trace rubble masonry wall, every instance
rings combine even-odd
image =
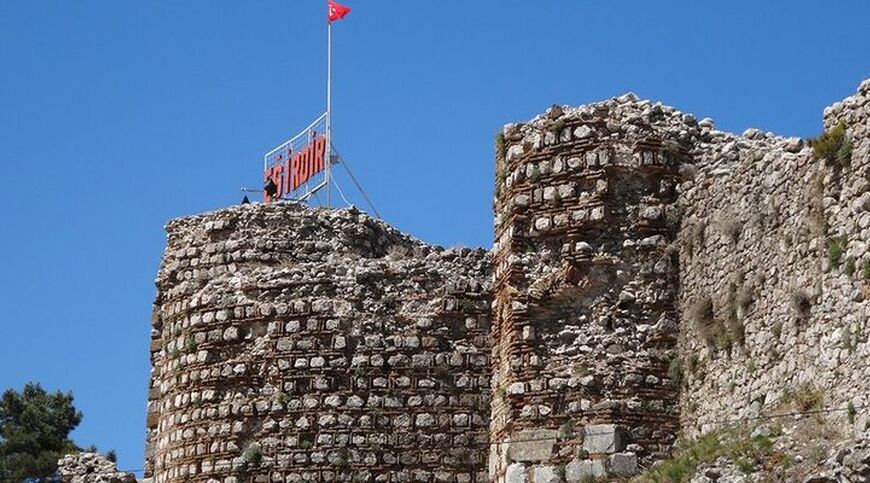
[[[148,408],[147,476],[157,483],[186,481],[255,482],[294,481],[485,481],[490,398],[487,336],[490,324],[489,267],[484,250],[444,249],[423,244],[355,210],[308,209],[290,202],[265,205],[244,205],[168,223],[168,245],[158,277],[152,336],[152,372]]]

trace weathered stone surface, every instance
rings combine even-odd
[[[527,469],[525,465],[521,463],[513,463],[508,465],[505,473],[505,483],[528,483],[527,473]]]
[[[631,452],[627,452],[623,453],[618,453],[611,455],[608,459],[608,467],[609,471],[617,475],[624,476],[630,476],[636,474],[638,471],[638,462],[636,454]]]
[[[680,217],[668,216],[678,202],[679,165],[691,161],[690,149],[697,136],[682,133],[694,119],[629,95],[588,106],[563,107],[559,119],[539,117],[526,123],[506,126],[502,134],[507,142],[531,147],[514,157],[497,161],[496,169],[504,183],[498,187],[496,205],[496,240],[493,252],[497,291],[494,296],[493,378],[505,396],[493,398],[492,440],[504,440],[517,431],[508,428],[565,427],[546,460],[534,460],[553,465],[560,462],[556,455],[579,453],[590,410],[596,413],[595,423],[618,424],[616,415],[638,424],[598,447],[608,436],[588,438],[596,452],[617,453],[630,441],[651,449],[671,444],[678,428],[678,387],[666,369],[677,348],[677,330],[664,330],[670,320],[676,328],[678,266],[666,247],[676,241]],[[656,421],[656,431],[651,432],[639,422],[649,419]],[[546,135],[557,130],[570,133],[569,139]],[[520,206],[512,201],[520,197],[529,201]]]
[[[116,464],[101,454],[89,452],[66,455],[58,461],[58,475],[62,483],[136,483],[136,479],[133,474],[118,471]]]
[[[542,429],[540,430],[522,430],[512,435],[508,444],[508,454],[509,458],[515,461],[525,462],[546,461],[550,459],[553,454],[554,445],[557,443],[558,431]]]
[[[870,300],[870,82],[855,95],[824,110],[824,126],[829,129],[842,122],[853,150],[847,160],[815,159],[807,142],[750,129],[740,136],[715,130],[713,122],[629,94],[587,106],[551,108],[546,115],[503,128],[504,158],[497,160],[495,242],[489,258],[483,251],[428,246],[354,210],[310,210],[294,204],[251,205],[169,222],[169,239],[158,279],[151,347],[153,372],[149,393],[147,474],[157,483],[188,481],[328,481],[385,478],[395,481],[526,481],[585,451],[595,458],[571,460],[564,469],[569,482],[610,471],[624,476],[653,463],[675,439],[678,429],[692,435],[726,420],[758,415],[774,407],[788,389],[814,385],[830,407],[870,406],[867,365]],[[834,419],[844,432],[863,431],[870,418],[862,412]]]
[[[622,435],[587,438],[583,448],[602,454],[618,452],[631,443],[644,467],[657,448],[671,444],[681,423],[688,434],[714,427],[716,421],[753,416],[772,408],[789,387],[817,386],[831,407],[870,405],[870,374],[859,355],[868,351],[865,334],[870,316],[870,253],[866,242],[870,235],[870,94],[863,86],[857,94],[824,110],[825,129],[844,123],[852,150],[848,160],[813,159],[811,146],[798,138],[782,138],[754,128],[739,135],[716,131],[713,122],[629,95],[577,108],[563,106],[561,112],[504,127],[503,134],[512,157],[496,160],[503,184],[497,188],[494,258],[496,281],[493,360],[495,387],[508,388],[504,397],[493,398],[493,438],[504,439],[511,427],[532,427],[570,419],[574,434],[588,424],[583,407],[596,412],[595,424],[628,422]],[[588,390],[581,399],[562,402],[548,381],[564,379]],[[858,415],[852,423],[837,417],[844,430],[860,429],[869,419]],[[519,197],[529,201],[520,206],[509,201]]]
[[[588,481],[592,478],[596,478],[605,475],[606,472],[603,460],[575,459],[566,465],[565,477],[567,483],[584,483]]]
[[[541,466],[535,466],[532,470],[532,483],[562,483],[563,481],[556,466],[550,465],[545,465]]]
[[[814,159],[812,147],[794,138],[781,138],[755,129],[742,137],[720,132],[704,133],[692,149],[697,171],[693,179],[682,182],[679,204],[685,215],[679,237],[680,284],[684,302],[680,312],[685,341],[680,350],[685,388],[681,395],[684,432],[691,435],[717,426],[724,420],[744,418],[770,412],[787,391],[804,388],[824,394],[825,406],[840,408],[870,404],[870,371],[863,356],[870,348],[865,335],[870,327],[870,273],[858,269],[870,266],[866,241],[870,239],[870,225],[861,221],[868,213],[863,201],[870,191],[867,177],[870,172],[870,95],[860,92],[825,110],[824,125],[828,130],[843,121],[852,150],[846,168],[836,160]],[[832,417],[844,433],[864,429],[862,420]],[[701,306],[712,304],[711,318],[700,324],[693,322]]]
[[[624,436],[624,432],[619,426],[612,424],[601,424],[597,425],[588,425],[584,427],[584,437],[583,446],[584,450],[590,453],[616,453],[623,450],[626,444]]]
[[[399,481],[485,481],[489,415],[490,264],[484,250],[445,249],[424,244],[353,209],[325,210],[284,202],[241,206],[169,222],[169,238],[158,279],[154,316],[148,445],[147,475],[156,483],[191,481],[330,481],[355,479],[368,480],[367,474]]]

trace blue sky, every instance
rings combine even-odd
[[[51,389],[72,390],[85,419],[73,436],[81,444],[117,449],[124,469],[142,469],[150,312],[166,219],[238,203],[240,187],[259,185],[262,155],[318,115],[325,107],[325,1],[50,1],[0,0],[0,179],[6,206],[0,230],[0,390],[34,380]],[[753,126],[787,135],[812,136],[819,132],[822,107],[853,93],[861,79],[870,77],[870,3],[863,0],[767,2],[751,1],[429,1],[346,0],[355,10],[335,31],[335,141],[388,222],[427,241],[444,245],[489,245],[491,240],[492,139],[502,124],[530,118],[552,104],[581,104],[630,91],[716,120],[718,128],[739,132]]]

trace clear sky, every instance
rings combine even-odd
[[[79,444],[117,449],[123,469],[142,469],[151,303],[167,219],[238,203],[241,185],[260,186],[262,154],[314,119],[325,108],[325,0],[48,1],[0,0],[0,181],[6,206],[0,227],[0,390],[37,380],[50,389],[72,390],[85,419],[73,436]],[[335,141],[388,222],[425,240],[444,245],[491,245],[494,134],[504,123],[529,119],[552,104],[582,104],[631,91],[716,121],[719,128],[739,132],[752,127],[806,137],[819,133],[822,107],[853,93],[861,80],[870,76],[870,1],[591,1],[345,0],[354,10],[335,30]]]

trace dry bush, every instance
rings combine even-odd
[[[713,301],[708,295],[695,302],[689,309],[689,316],[700,336],[709,343],[714,342],[720,333],[716,324]]]
[[[798,316],[799,319],[806,319],[809,317],[812,304],[810,296],[803,289],[797,289],[792,293],[791,300],[792,306]]]
[[[730,214],[724,216],[720,219],[718,228],[721,234],[727,239],[731,241],[731,243],[736,244],[739,239],[743,229],[743,223],[736,215]]]
[[[830,166],[845,168],[849,167],[851,161],[853,146],[846,136],[846,127],[845,123],[841,121],[837,126],[825,132],[817,138],[810,141],[813,149],[813,158],[817,160],[822,158]]]

